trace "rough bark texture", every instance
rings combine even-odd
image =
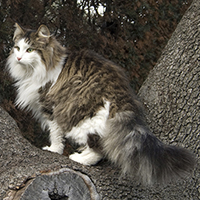
[[[200,9],[199,11],[200,1],[194,1],[192,5],[184,16],[182,20],[173,34],[164,51],[158,63],[151,72],[142,87],[141,87],[139,95],[141,99],[146,106],[148,111],[147,117],[150,127],[157,136],[167,143],[182,145],[190,149],[198,156],[200,155],[200,142],[199,144],[200,136],[200,47],[199,49],[200,41]]]
[[[158,63],[151,72],[140,90],[139,95],[141,99],[146,106],[147,110],[147,120],[152,130],[160,139],[166,143],[182,146],[191,150],[197,156],[197,168],[195,169],[194,176],[191,182],[181,187],[176,186],[177,194],[177,199],[182,199],[181,188],[185,187],[185,191],[190,194],[188,199],[200,199],[200,169],[199,165],[200,147],[200,47],[199,49],[200,41],[200,1],[195,0],[183,17],[164,50],[161,57],[158,62]]]
[[[196,200],[200,199],[200,171],[199,162],[194,172],[191,177],[163,186],[157,186],[150,188],[142,186],[135,180],[125,177],[120,178],[120,171],[106,161],[100,163],[96,166],[88,167],[80,165],[68,159],[67,157],[41,150],[33,146],[25,139],[21,135],[14,120],[0,107],[0,199],[16,199],[28,189],[28,184],[33,184],[35,180],[37,187],[33,187],[32,191],[36,198],[37,190],[42,188],[48,181],[55,185],[41,191],[48,191],[48,199],[70,199],[69,196],[73,199],[71,193],[66,196],[58,191],[60,187],[56,180],[63,180],[64,173],[68,170],[70,176],[78,178],[64,178],[64,180],[70,180],[61,185],[66,185],[65,191],[71,185],[81,183],[77,188],[85,188],[87,195],[96,194],[91,199],[117,199],[144,200],[148,199],[177,200]],[[146,105],[148,121],[153,132],[166,143],[178,144],[192,150],[199,158],[200,152],[200,108],[200,98],[199,89],[200,81],[199,77],[200,73],[200,51],[199,47],[200,41],[200,0],[195,0],[184,16],[165,49],[158,63],[152,71],[140,91],[139,95]],[[39,187],[40,183],[46,175],[47,181]],[[60,174],[60,178],[56,177],[52,179],[53,174]],[[89,182],[84,180],[83,173],[87,176],[84,176]],[[55,189],[53,193],[49,190]],[[74,171],[81,172],[77,174]],[[74,179],[74,183],[70,182]],[[93,183],[97,190],[93,187]],[[74,169],[71,171],[67,169]]]

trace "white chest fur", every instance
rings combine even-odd
[[[41,120],[42,115],[40,109],[41,111],[41,106],[39,101],[40,97],[38,91],[40,88],[45,86],[49,81],[53,83],[53,85],[56,81],[61,71],[62,67],[57,67],[54,69],[50,71],[46,71],[45,67],[44,65],[43,67],[41,62],[40,66],[37,67],[32,76],[21,80],[16,83],[17,89],[18,87],[18,92],[17,96],[16,103],[20,108],[26,108],[32,111],[35,117]],[[39,67],[45,69],[43,72],[40,72],[40,71],[36,69],[39,68]],[[43,75],[43,76],[41,75],[42,73]]]

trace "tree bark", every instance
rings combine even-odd
[[[200,199],[200,173],[199,161],[191,177],[163,186],[157,185],[154,187],[145,187],[132,178],[120,176],[120,171],[107,161],[103,161],[96,166],[84,166],[74,162],[63,156],[49,152],[43,151],[31,145],[27,140],[22,137],[16,124],[12,118],[0,107],[0,199],[26,199],[30,194],[32,199],[38,199],[42,193],[42,199],[79,199],[81,194],[82,199],[127,199],[136,200],[159,199],[166,200],[170,199],[177,200],[196,200]],[[200,98],[199,89],[200,81],[199,77],[200,73],[200,51],[199,47],[200,37],[200,4],[199,0],[194,1],[184,16],[168,43],[158,63],[151,72],[140,90],[139,95],[146,107],[146,116],[152,130],[161,140],[167,143],[183,146],[191,150],[198,158],[200,154]]]

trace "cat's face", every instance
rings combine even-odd
[[[37,31],[29,30],[22,29],[17,23],[16,26],[16,30],[15,30],[13,39],[15,44],[8,59],[7,64],[9,70],[13,78],[18,79],[18,80],[23,79],[27,77],[31,77],[34,73],[37,77],[45,76],[47,70],[49,69],[46,67],[50,65],[45,61],[49,61],[48,60],[44,58],[50,56],[48,57],[52,58],[51,54],[49,52],[51,51],[51,47],[48,46],[49,43],[50,33],[47,27],[43,25]]]
[[[34,68],[35,66],[40,60],[41,59],[39,54],[37,50],[24,39],[26,38],[23,38],[19,40],[15,43],[13,50],[14,57],[16,64],[22,65],[23,66],[27,68],[30,67],[30,68]]]
[[[18,64],[25,65],[29,65],[33,67],[36,61],[41,60],[42,52],[48,49],[49,40],[50,36],[50,33],[47,27],[43,25],[36,31],[30,30],[25,30],[21,28],[17,23],[16,25],[16,29],[14,33],[14,38],[13,38],[15,43],[14,47],[13,52],[15,56],[15,59]]]
[[[55,70],[59,71],[62,67],[64,60],[66,56],[66,49],[62,47],[50,33],[48,28],[44,25],[42,25],[35,31],[21,28],[17,23],[15,26],[16,27],[13,39],[15,44],[7,61],[7,66],[9,70],[12,77],[18,80],[23,80],[28,77],[33,77],[43,79],[50,73]]]

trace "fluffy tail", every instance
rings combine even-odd
[[[194,168],[195,160],[191,153],[184,149],[173,146],[166,145],[159,141],[140,120],[133,118],[133,113],[129,113],[124,113],[118,114],[113,118],[109,120],[108,125],[108,131],[107,136],[103,140],[104,152],[110,160],[116,164],[121,168],[124,173],[130,174],[139,177],[144,184],[165,183],[180,176],[184,176],[188,174]]]

